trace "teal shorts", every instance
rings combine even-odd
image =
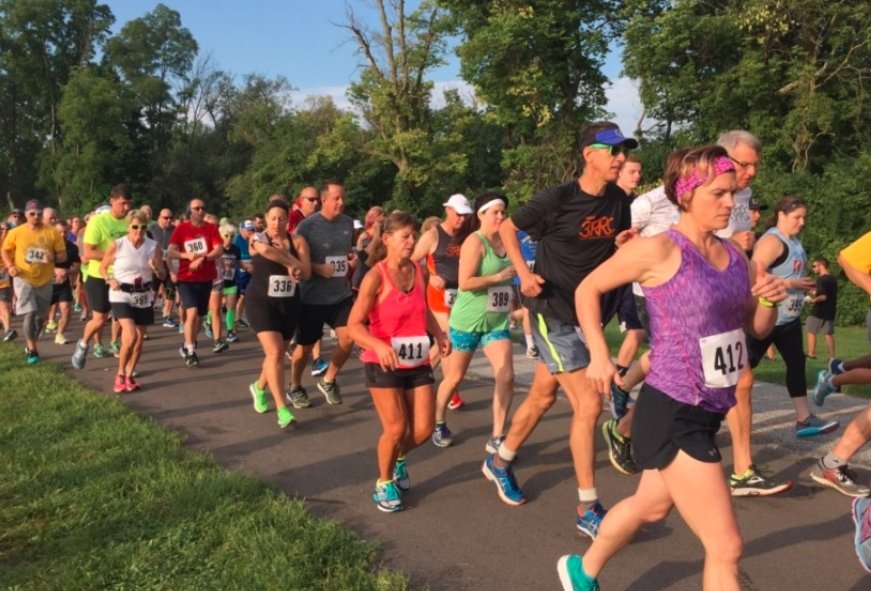
[[[468,332],[457,330],[451,327],[449,333],[452,349],[456,351],[465,352],[474,352],[479,345],[485,347],[492,342],[500,340],[511,340],[510,332],[506,329],[502,329],[489,332]]]

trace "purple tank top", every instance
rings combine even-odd
[[[750,290],[747,264],[742,253],[726,239],[722,241],[729,254],[729,262],[725,270],[720,271],[713,267],[684,235],[671,228],[667,234],[681,250],[681,263],[675,275],[664,284],[652,288],[643,287],[650,323],[651,340],[650,371],[646,383],[680,402],[723,414],[735,404],[735,385],[741,372],[748,365],[743,323]]]

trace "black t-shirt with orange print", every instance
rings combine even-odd
[[[525,231],[538,243],[534,271],[546,280],[541,294],[535,298],[523,298],[530,311],[578,325],[574,307],[574,292],[581,281],[594,269],[614,253],[616,235],[631,227],[630,199],[616,184],[609,184],[601,197],[590,195],[581,190],[579,182],[575,180],[541,191],[510,217],[517,228]],[[614,314],[615,306],[609,299],[603,303],[603,321]]]

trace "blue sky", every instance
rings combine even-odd
[[[223,0],[164,0],[164,4],[180,13],[182,24],[190,30],[200,46],[200,55],[210,54],[217,67],[238,76],[253,72],[271,77],[282,75],[297,90],[291,99],[298,104],[308,95],[321,94],[333,96],[339,106],[348,106],[343,91],[358,75],[359,56],[355,55],[356,45],[349,40],[348,32],[332,23],[345,22],[346,6],[350,5],[361,20],[367,23],[376,18],[372,5],[364,0]],[[616,115],[615,119],[627,135],[633,130],[640,110],[634,85],[631,81],[620,77],[619,55],[609,55],[605,71],[614,84],[608,92],[609,108]],[[137,18],[154,9],[158,2],[154,0],[104,0],[110,7],[116,19],[113,31],[119,30],[125,22]],[[472,90],[460,80],[458,59],[449,51],[446,65],[431,72],[430,77],[436,84],[436,95],[442,87],[456,87],[471,96]]]

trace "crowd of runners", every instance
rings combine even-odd
[[[840,423],[815,416],[807,398],[806,357],[816,355],[816,334],[823,332],[830,360],[813,385],[812,400],[818,408],[845,384],[871,384],[871,356],[846,361],[835,358],[834,311],[837,287],[822,256],[811,262],[819,281],[808,278],[808,258],[799,237],[811,211],[800,195],[779,199],[761,237],[754,232],[764,206],[752,197],[751,185],[759,168],[761,143],[747,131],[723,132],[716,144],[677,150],[668,157],[660,186],[636,197],[642,173],[635,139],[624,137],[615,124],[601,121],[586,128],[580,139],[583,168],[580,177],[540,192],[509,213],[508,197],[489,191],[471,200],[457,193],[444,201],[444,217],[418,221],[410,213],[373,207],[360,222],[345,213],[345,187],[337,180],[303,188],[292,202],[272,194],[261,211],[237,223],[211,215],[203,199],[190,199],[184,212],[132,206],[131,192],[122,184],[113,188],[106,203],[84,217],[63,218],[34,199],[3,223],[0,271],[0,318],[6,342],[17,338],[10,313],[20,316],[27,365],[39,362],[38,341],[51,332],[57,345],[72,345],[71,366],[84,369],[89,357],[118,357],[114,393],[140,390],[137,367],[158,309],[163,327],[178,331],[180,364],[197,368],[203,331],[213,354],[227,353],[242,327],[255,333],[264,357],[249,388],[256,413],[275,411],[279,428],[286,429],[311,402],[303,381],[308,364],[328,405],[342,405],[339,373],[356,348],[383,432],[376,444],[378,478],[370,498],[381,512],[399,512],[411,487],[407,454],[427,441],[444,449],[454,443],[447,410],[462,408],[462,381],[478,348],[493,368],[492,429],[485,441],[482,471],[504,503],[516,506],[528,502],[511,466],[561,389],[573,410],[567,433],[578,493],[575,528],[594,541],[584,556],[563,556],[556,567],[565,590],[596,589],[599,572],[641,527],[677,510],[704,546],[704,589],[739,589],[738,566],[743,544],[730,496],[771,496],[790,490],[792,483],[761,471],[752,460],[752,372],[773,346],[784,360],[786,389],[795,417],[796,438],[835,434]],[[812,480],[855,499],[856,547],[864,566],[871,570],[871,491],[848,466],[850,458],[871,439],[871,404],[810,471]],[[600,427],[613,468],[626,475],[641,473],[635,494],[607,510],[600,501],[595,470],[596,432],[604,400],[613,416]],[[871,232],[843,248],[837,260],[847,277],[871,296]],[[515,330],[528,356],[538,358],[528,394],[513,412]],[[731,440],[733,470],[727,478],[714,436],[725,419]],[[614,360],[602,329],[617,315],[626,337]],[[806,356],[800,316],[807,303],[813,303]],[[336,338],[328,360],[322,357],[320,344],[326,324]],[[72,313],[86,322],[79,338],[68,338]]]

